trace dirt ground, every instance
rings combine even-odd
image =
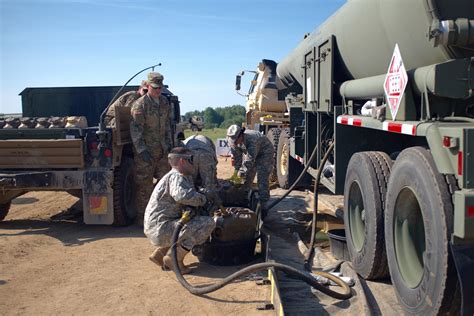
[[[273,315],[274,311],[256,309],[270,301],[270,285],[257,285],[264,273],[246,276],[219,290],[203,297],[194,296],[180,285],[173,272],[164,272],[147,258],[154,249],[144,235],[142,229],[136,226],[124,227],[83,225],[81,200],[63,192],[31,192],[14,200],[10,212],[4,221],[0,223],[0,315],[16,315],[31,314],[38,315],[79,314],[97,315],[108,314],[166,315]],[[384,282],[375,283],[360,280],[353,289],[355,298],[345,302],[331,300],[312,291],[304,282],[290,278],[280,280],[280,290],[287,314],[402,314],[390,283]],[[308,191],[294,191],[268,215],[264,226],[271,231],[269,251],[271,259],[302,269],[298,244],[291,237],[295,231],[302,237],[311,235],[307,225],[311,217],[307,212],[312,206],[312,193]],[[185,262],[195,267],[193,274],[185,278],[194,285],[210,284],[229,275],[243,267],[218,267],[199,262],[195,256],[188,255]],[[219,157],[218,178],[228,179],[233,171],[229,159]],[[272,189],[272,200],[283,194],[285,190]],[[330,250],[325,240],[322,245],[326,254]],[[324,212],[326,206],[320,202],[319,210]],[[332,204],[339,205],[337,200]]]
[[[163,272],[147,258],[153,249],[140,228],[133,226],[128,227],[94,226],[82,224],[82,201],[64,192],[31,192],[14,200],[10,212],[4,221],[0,223],[0,315],[28,314],[33,315],[81,314],[196,315],[219,315],[232,314],[259,315],[272,314],[271,311],[256,310],[269,299],[269,286],[256,285],[257,274],[246,277],[204,297],[194,296],[181,286],[172,272]],[[236,271],[239,267],[216,267],[202,263],[186,280],[195,285],[211,283]],[[231,175],[230,160],[219,158],[219,178],[227,178]],[[197,263],[197,259],[189,254],[186,263]]]

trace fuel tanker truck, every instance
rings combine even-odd
[[[474,314],[474,0],[349,0],[325,22],[308,35],[279,63],[264,59],[259,65],[252,81],[247,100],[247,127],[262,130],[274,141],[276,152],[276,168],[280,185],[287,187],[298,175],[303,165],[314,179],[322,172],[321,184],[336,195],[343,195],[345,233],[352,266],[365,279],[390,278],[399,302],[407,314],[426,315],[448,313]],[[236,89],[240,89],[241,73],[237,76]]]

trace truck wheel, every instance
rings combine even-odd
[[[295,181],[304,169],[304,166],[296,160],[290,156],[290,128],[285,128],[281,130],[280,138],[278,143],[278,147],[276,161],[276,167],[278,182],[280,187],[284,189],[288,189]],[[311,185],[312,177],[307,173],[303,178],[298,185],[299,187],[303,187]]]
[[[386,202],[385,223],[385,234],[387,254],[392,283],[394,287],[401,306],[407,314],[426,315],[434,315],[447,313],[454,296],[457,280],[454,264],[449,249],[449,240],[451,236],[453,227],[453,207],[448,185],[443,176],[437,170],[434,161],[430,152],[422,147],[414,147],[405,150],[399,155],[393,167],[392,176],[389,182]]]
[[[10,209],[11,205],[11,201],[9,201],[9,202],[1,204],[0,205],[0,221],[2,221],[7,215]]]
[[[392,162],[388,155],[382,152],[361,152],[353,155],[350,160],[345,180],[344,197],[344,219],[347,245],[353,266],[357,273],[367,280],[388,277],[388,270],[384,239],[384,203]]]
[[[124,226],[132,224],[137,215],[137,212],[135,204],[135,192],[134,185],[135,187],[134,174],[134,162],[132,158],[125,156],[122,159],[121,165],[115,169],[114,174],[114,225],[119,226]]]

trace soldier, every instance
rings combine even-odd
[[[163,267],[168,268],[172,268],[172,261],[170,248],[172,240],[172,236],[177,222],[180,218],[183,210],[186,206],[196,208],[205,205],[207,201],[212,201],[212,196],[207,196],[196,191],[190,176],[194,172],[192,151],[183,147],[177,147],[172,149],[168,157],[172,169],[159,181],[154,190],[146,208],[144,224],[144,232],[153,245],[157,247],[150,257],[153,262]],[[180,269],[183,274],[190,272],[189,268],[185,266],[183,261],[188,252],[196,245],[200,245],[208,239],[215,227],[215,223],[212,217],[206,216],[196,216],[189,221],[182,230],[178,240],[177,251],[177,257]]]
[[[107,126],[114,127],[115,125],[115,107],[131,107],[134,102],[139,98],[147,93],[147,86],[146,88],[147,82],[144,80],[142,80],[141,84],[137,91],[130,91],[123,94],[115,100],[113,104],[109,107],[106,113],[104,121]]]
[[[245,180],[244,186],[249,190],[257,173],[258,175],[257,183],[260,201],[263,209],[270,197],[269,190],[269,178],[273,168],[274,150],[273,146],[269,139],[257,131],[251,130],[247,130],[237,125],[231,125],[227,131],[227,139],[233,153],[235,163],[234,168],[237,175]]]
[[[135,176],[136,182],[137,214],[136,223],[142,226],[145,207],[153,189],[153,177],[159,179],[170,170],[166,156],[172,146],[172,137],[170,116],[171,108],[167,98],[160,93],[163,86],[163,76],[157,72],[150,72],[148,75],[147,86],[148,92],[134,103],[131,110],[131,116],[130,131],[133,144],[136,172]]]
[[[184,146],[193,152],[193,159],[194,169],[193,176],[194,184],[208,189],[217,189],[218,185],[217,178],[217,159],[215,146],[211,139],[203,135],[192,135],[183,141]]]

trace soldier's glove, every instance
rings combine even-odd
[[[181,219],[185,221],[186,222],[190,222],[188,221],[197,215],[196,209],[188,206],[187,206],[182,210],[182,214]]]
[[[139,152],[139,156],[142,157],[140,158],[146,162],[151,163],[153,161],[153,157],[149,151],[147,150],[144,151],[140,153]]]
[[[236,169],[233,174],[229,179],[229,181],[233,183],[235,185],[240,184],[242,183],[242,179],[237,175],[238,173]]]
[[[205,188],[201,188],[200,187],[199,192],[205,195],[207,200],[211,203],[217,206],[218,206],[222,205],[222,201],[217,191]]]

